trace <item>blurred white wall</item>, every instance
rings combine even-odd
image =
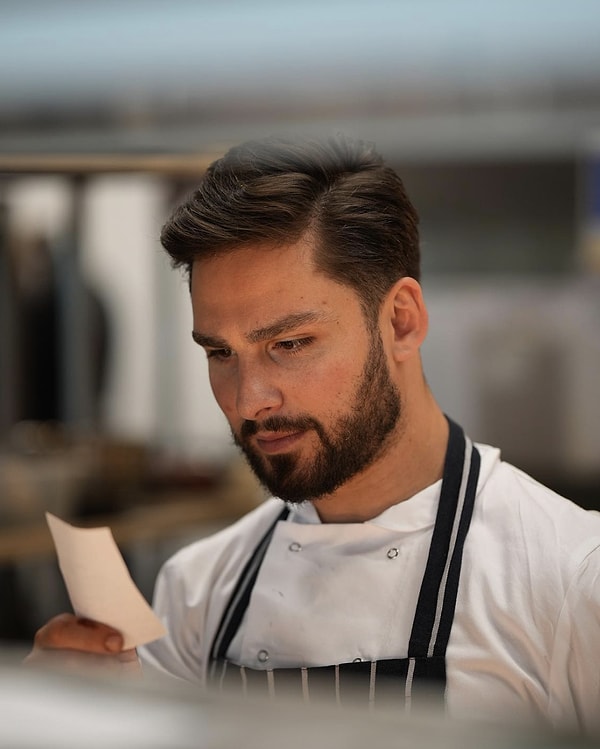
[[[95,287],[106,305],[109,316],[111,349],[108,387],[105,395],[103,411],[106,428],[111,432],[141,438],[154,434],[157,427],[156,398],[157,385],[156,360],[156,301],[154,292],[156,272],[156,240],[162,207],[163,193],[160,184],[145,178],[126,176],[93,179],[86,191],[82,224],[82,266],[84,274]]]

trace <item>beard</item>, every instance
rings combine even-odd
[[[296,503],[329,495],[378,459],[385,451],[401,415],[401,397],[390,377],[381,339],[375,332],[349,411],[339,417],[327,428],[318,420],[308,415],[289,417],[271,416],[261,422],[243,421],[239,436],[232,430],[234,441],[243,451],[251,468],[259,480],[271,494],[289,502]],[[259,431],[314,431],[318,439],[316,454],[305,460],[293,453],[265,456],[255,449],[249,439]]]

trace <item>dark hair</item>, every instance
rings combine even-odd
[[[372,145],[340,135],[319,141],[276,138],[248,142],[233,148],[208,168],[197,190],[177,208],[163,227],[161,241],[175,265],[190,268],[195,260],[212,256],[256,242],[290,244],[309,234],[314,240],[316,266],[329,277],[356,290],[367,313],[371,316],[378,312],[382,299],[397,279],[407,275],[419,280],[420,264],[418,217],[396,172],[385,164]]]

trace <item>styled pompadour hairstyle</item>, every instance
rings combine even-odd
[[[176,209],[163,227],[160,240],[176,266],[185,266],[190,271],[195,261],[260,242],[279,246],[296,242],[306,236],[313,242],[316,267],[331,279],[356,289],[366,314],[375,315],[386,293],[401,276],[420,278],[420,260],[418,216],[397,173],[385,163],[372,144],[339,135],[322,140],[274,138],[247,142],[231,149],[208,168],[197,189]]]

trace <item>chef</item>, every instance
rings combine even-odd
[[[156,584],[155,607],[169,634],[139,651],[145,665],[208,688],[236,689],[242,694],[295,692],[305,701],[328,695],[334,702],[408,711],[418,699],[437,700],[451,716],[541,721],[593,731],[599,724],[600,682],[592,653],[600,652],[600,518],[575,506],[500,459],[498,449],[474,443],[438,406],[425,378],[419,350],[427,334],[428,316],[420,284],[418,218],[400,179],[371,146],[340,136],[323,141],[272,139],[237,146],[211,167],[198,188],[174,213],[163,229],[162,242],[175,264],[188,270],[193,311],[193,339],[206,353],[212,390],[238,445],[273,497],[229,528],[182,550],[166,563]],[[119,634],[102,625],[63,615],[39,630],[31,660],[61,651],[131,658],[120,651]]]

